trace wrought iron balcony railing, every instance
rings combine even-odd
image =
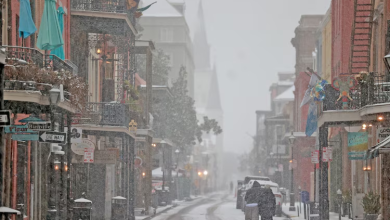
[[[128,127],[129,125],[131,113],[130,109],[130,105],[126,104],[118,103],[102,103],[88,102],[83,112],[78,116],[80,117],[78,120],[80,124],[106,125],[111,126],[123,126]]]
[[[126,13],[126,1],[124,0],[72,0],[71,3],[71,10],[86,11],[106,12],[115,13]]]
[[[359,81],[357,85],[349,91],[349,95],[352,100],[348,100],[348,104],[344,109],[342,104],[343,100],[343,97],[340,98],[340,92],[335,89],[329,84],[325,86],[325,99],[322,105],[322,111],[339,110],[350,110],[359,109],[365,106],[390,102],[390,82],[388,76],[383,74],[375,73],[370,73]]]
[[[11,61],[16,59],[20,59],[25,61],[29,63],[32,63],[36,65],[41,68],[45,67],[49,67],[56,71],[64,70],[67,71],[71,72],[75,74],[75,70],[65,61],[54,55],[46,55],[42,53],[37,49],[33,48],[22,47],[16,46],[1,46],[1,49],[5,51],[7,61]]]

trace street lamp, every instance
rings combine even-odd
[[[296,211],[295,206],[294,189],[293,166],[294,157],[293,156],[293,145],[295,141],[295,138],[292,131],[291,134],[289,138],[289,141],[291,149],[291,162],[292,160],[291,167],[291,173],[290,190],[290,204],[289,211]]]
[[[202,173],[206,176],[208,175],[208,171],[206,170]]]
[[[53,105],[57,105],[60,99],[60,89],[56,88],[53,87],[49,92],[50,96],[50,104]]]

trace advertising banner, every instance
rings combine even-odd
[[[365,151],[368,149],[368,133],[366,132],[349,132],[348,135],[348,158],[351,160],[363,160],[364,158]]]

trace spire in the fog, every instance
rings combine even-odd
[[[219,86],[218,79],[216,71],[213,71],[213,73],[210,85],[208,100],[207,107],[206,105],[207,110],[222,110],[220,99]]]
[[[202,1],[199,1],[198,11],[197,14],[198,22],[195,30],[193,44],[194,42],[195,65],[197,69],[206,69],[210,68],[210,47],[208,43],[206,29],[206,24],[204,18],[204,13],[203,8]]]

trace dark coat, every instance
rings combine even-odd
[[[253,187],[246,192],[245,196],[245,200],[247,204],[249,204],[254,203],[259,204],[261,196],[263,193],[264,188],[263,190],[260,186],[256,187]]]
[[[273,216],[274,216],[276,209],[276,204],[275,197],[271,189],[262,189],[264,190],[262,195],[260,199],[259,206],[259,213],[262,217],[262,219],[265,218],[269,218]]]

